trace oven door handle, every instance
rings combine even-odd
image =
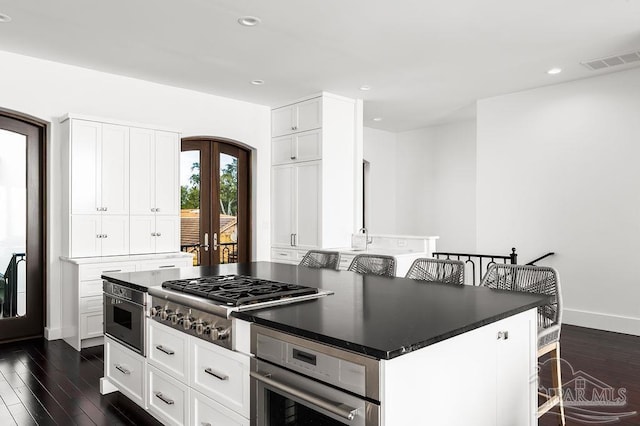
[[[334,402],[313,394],[280,382],[271,378],[271,374],[263,375],[257,372],[251,371],[250,376],[259,381],[278,390],[282,391],[309,403],[315,406],[323,409],[350,421],[354,419],[357,414],[357,408],[354,408],[347,405]]]

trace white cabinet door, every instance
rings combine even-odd
[[[130,254],[141,254],[154,253],[156,240],[155,233],[155,224],[156,220],[155,215],[151,214],[150,215],[140,216],[130,216]]]
[[[161,420],[163,424],[181,426],[188,424],[189,414],[189,388],[178,380],[164,373],[160,370],[149,364],[147,368],[147,405],[150,412],[155,416]]]
[[[272,168],[272,214],[271,218],[272,222],[272,246],[291,247],[293,243],[294,204],[294,176],[295,166],[278,166]]]
[[[102,138],[100,159],[101,163],[101,174],[100,178],[101,194],[101,205],[104,215],[114,215],[129,214],[129,128],[116,125],[102,124]]]
[[[190,390],[191,400],[191,426],[213,425],[220,426],[249,426],[250,423],[248,419],[227,408],[208,397],[194,390]]]
[[[155,206],[157,214],[166,215],[179,215],[179,195],[180,191],[179,178],[179,135],[171,132],[155,131]]]
[[[294,132],[294,126],[295,118],[294,113],[295,109],[294,106],[288,106],[279,108],[272,111],[272,137],[275,137],[290,134]]]
[[[320,160],[322,156],[321,148],[322,141],[321,130],[314,130],[294,135],[294,151],[293,156],[295,161],[299,162],[303,161]]]
[[[291,162],[295,161],[295,150],[294,143],[295,137],[290,135],[288,136],[284,136],[272,139],[272,165],[291,163]]]
[[[153,130],[137,128],[130,128],[130,214],[135,215],[148,215],[154,212],[155,204],[155,138]]]
[[[118,216],[114,216],[102,215],[102,233],[103,237],[101,240],[102,247],[101,254],[103,256],[124,255],[129,254],[129,216],[124,215]]]
[[[497,379],[496,399],[497,407],[497,426],[506,426],[518,424],[524,424],[532,425],[537,424],[534,408],[537,404],[537,372],[535,368],[537,355],[537,349],[534,344],[537,338],[536,313],[526,312],[497,322],[495,328],[497,349],[496,353]],[[528,422],[524,423],[523,419],[528,418]],[[503,333],[499,339],[497,333]]]
[[[322,98],[316,98],[296,104],[296,120],[294,124],[295,130],[297,132],[320,128],[322,125]]]
[[[318,161],[314,162],[302,163],[296,165],[296,179],[295,198],[296,224],[294,234],[294,246],[301,248],[315,248],[320,246],[320,230],[321,194],[321,162]]]
[[[175,252],[180,250],[180,216],[163,216],[159,214],[156,217],[156,224],[155,251],[156,253]]]
[[[102,132],[102,127],[100,123],[77,120],[73,120],[71,124],[71,183],[71,214],[87,214],[96,213],[100,206],[100,173],[101,165],[100,156]]]
[[[99,237],[101,233],[101,215],[96,214],[90,215],[72,215],[71,220],[71,257],[92,257],[101,255],[101,243],[102,239]]]

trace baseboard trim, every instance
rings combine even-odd
[[[60,328],[51,328],[45,327],[44,332],[44,336],[46,340],[57,340],[62,338],[62,329]]]
[[[564,309],[563,314],[563,322],[567,324],[615,332],[633,335],[640,336],[640,318],[621,316],[601,313],[570,309]]]
[[[111,383],[106,377],[102,377],[101,379],[100,377],[100,392],[103,396],[104,395],[118,391],[118,388]]]

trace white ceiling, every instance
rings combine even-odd
[[[365,99],[365,125],[397,132],[473,116],[477,99],[624,69],[630,65],[592,72],[580,65],[581,61],[640,49],[640,0],[341,0],[0,0],[0,12],[12,16],[13,22],[0,24],[0,50],[4,50],[272,106],[322,91]],[[236,20],[243,15],[254,15],[263,19],[259,27],[241,27]],[[563,73],[553,76],[545,73],[551,67],[563,67]],[[253,79],[264,79],[263,87],[249,84]],[[371,91],[359,91],[361,85],[371,85]],[[383,117],[381,122],[370,121],[374,117]]]

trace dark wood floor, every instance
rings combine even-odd
[[[38,339],[23,342],[0,345],[0,426],[19,425],[155,425],[159,424],[143,410],[118,393],[102,396],[99,392],[99,380],[103,375],[103,346],[86,349],[79,353],[74,350],[62,340],[50,341]]]
[[[102,396],[99,392],[99,379],[103,374],[103,350],[101,346],[77,352],[61,340],[49,342],[41,339],[24,342],[0,345],[0,425],[73,425],[157,425],[158,423],[141,409],[118,393]],[[565,325],[562,333],[561,344],[562,358],[568,362],[562,366],[565,383],[573,377],[573,371],[580,371],[616,389],[626,388],[627,406],[608,410],[610,412],[640,412],[640,337],[631,336]],[[640,425],[640,415],[634,415],[609,424],[624,425]],[[551,412],[539,420],[540,426],[557,425],[557,416]],[[568,409],[567,426],[588,424],[571,418],[582,412]],[[546,386],[550,386],[547,371],[543,368],[541,378]],[[607,410],[598,407],[599,412]]]

